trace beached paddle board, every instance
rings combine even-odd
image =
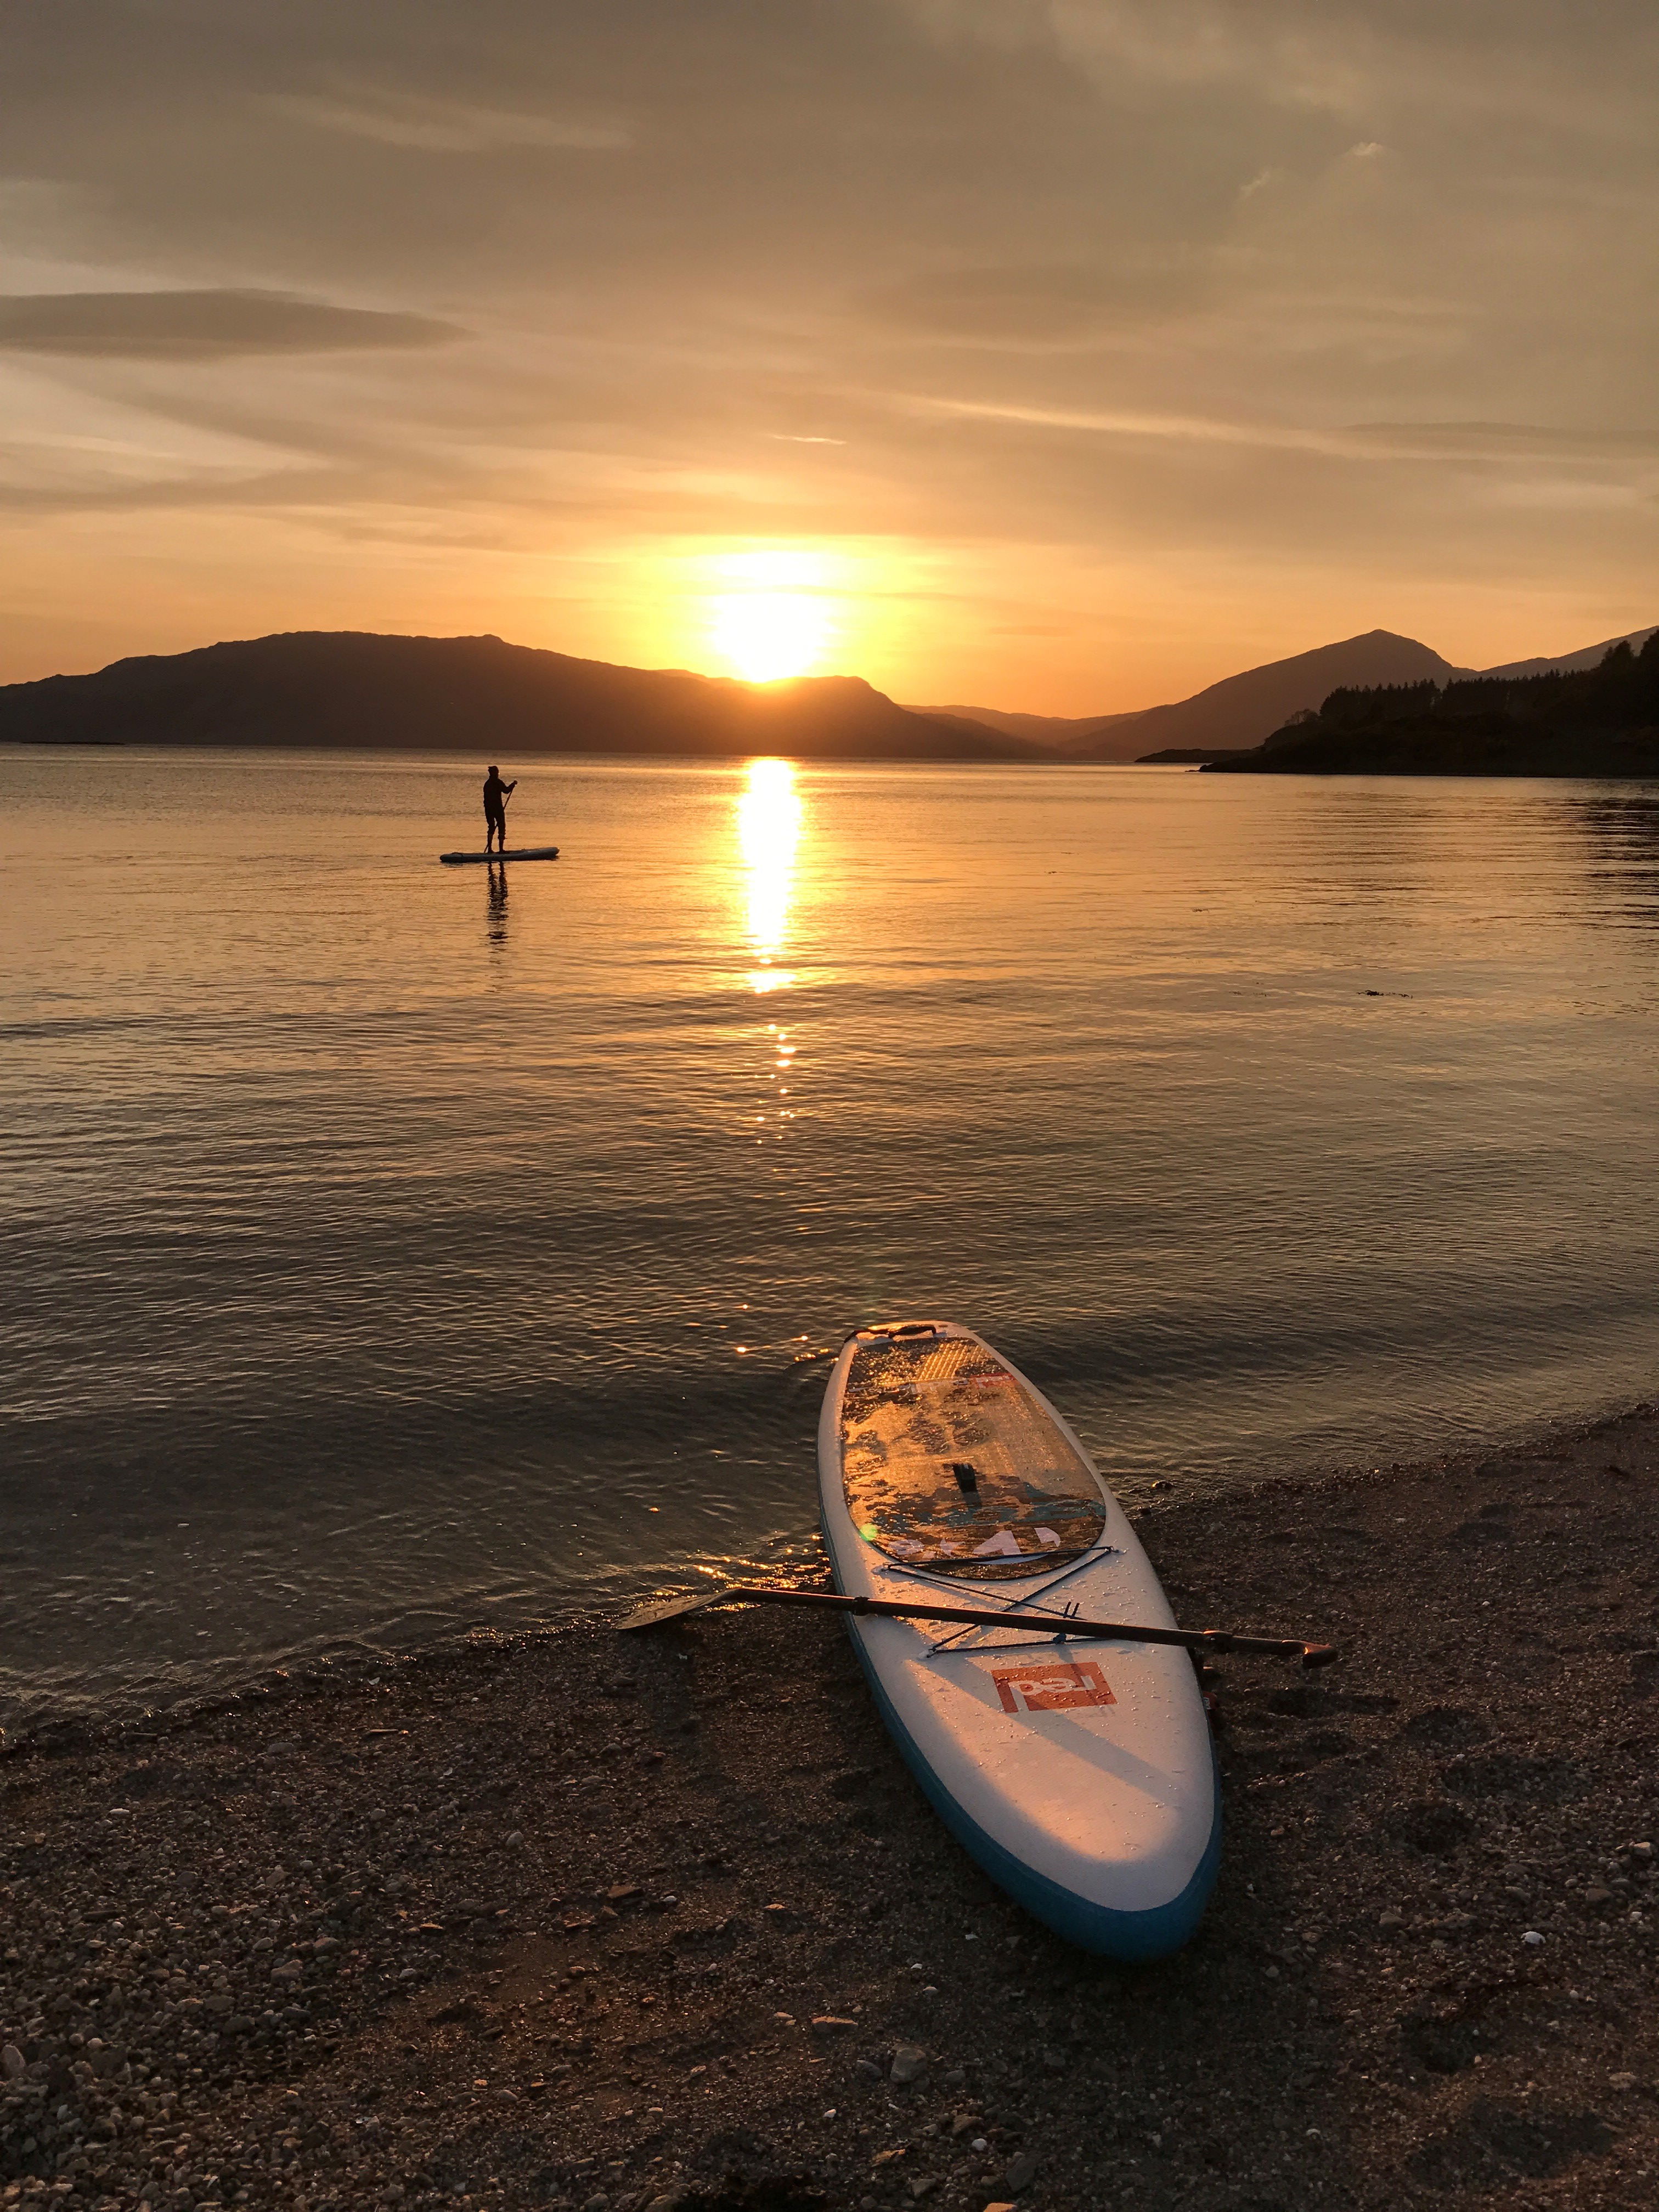
[[[1220,1850],[1219,1777],[1194,1662],[1186,1650],[1063,1636],[1063,1613],[1156,1627],[1176,1625],[1155,1574],[1127,1520],[1071,1429],[1036,1387],[968,1328],[921,1321],[861,1329],[844,1346],[826,1390],[819,1431],[820,1509],[836,1583],[846,1595],[1006,1607],[1007,1627],[957,1629],[865,1616],[848,1624],[887,1725],[931,1802],[962,1844],[1009,1895],[1065,1937],[1091,1951],[1130,1960],[1175,1952],[1194,1933],[1215,1881]]]
[[[441,863],[447,865],[474,863],[495,863],[508,860],[542,860],[556,859],[559,855],[559,848],[514,848],[507,852],[451,852],[439,855]]]

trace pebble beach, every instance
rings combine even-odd
[[[1394,2212],[1399,2206],[1640,2207],[1659,2199],[1659,2037],[1653,2021],[1659,1826],[1659,1417],[1644,1412],[1513,1452],[1344,1474],[1144,1510],[1140,1532],[1185,1624],[1329,1638],[1343,1656],[1323,1674],[1229,1657],[1215,1683],[1227,1829],[1221,1881],[1199,1937],[1174,1960],[1132,1969],[1073,1953],[1006,1900],[940,1828],[884,1733],[841,1626],[793,1614],[713,1612],[632,1638],[591,1618],[343,1676],[270,1680],[233,1699],[110,1728],[46,1724],[0,1750],[0,2203],[70,2211],[548,2206],[560,2212],[899,2212],[1010,2204],[1060,2212]]]

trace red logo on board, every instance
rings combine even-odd
[[[1036,1665],[1014,1670],[994,1670],[993,1676],[1004,1711],[1010,1713],[1110,1705],[1117,1702],[1097,1662],[1089,1661],[1064,1664]]]

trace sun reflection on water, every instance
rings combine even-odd
[[[747,784],[738,802],[738,842],[747,877],[747,935],[757,964],[748,980],[757,993],[788,987],[794,976],[773,964],[785,945],[803,810],[791,763],[775,759],[758,759],[750,763]]]

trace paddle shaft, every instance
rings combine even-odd
[[[933,1605],[776,1588],[737,1585],[723,1592],[713,1603],[754,1601],[809,1606],[864,1615],[932,1620],[982,1626],[1053,1626],[1053,1633],[1062,1638],[1076,1637],[1174,1645],[1198,1653],[1250,1652],[1301,1660],[1304,1666],[1317,1667],[1336,1659],[1335,1647],[1306,1643],[1301,1639],[1252,1637],[1217,1630],[1198,1632],[1096,1621],[1069,1616]]]

